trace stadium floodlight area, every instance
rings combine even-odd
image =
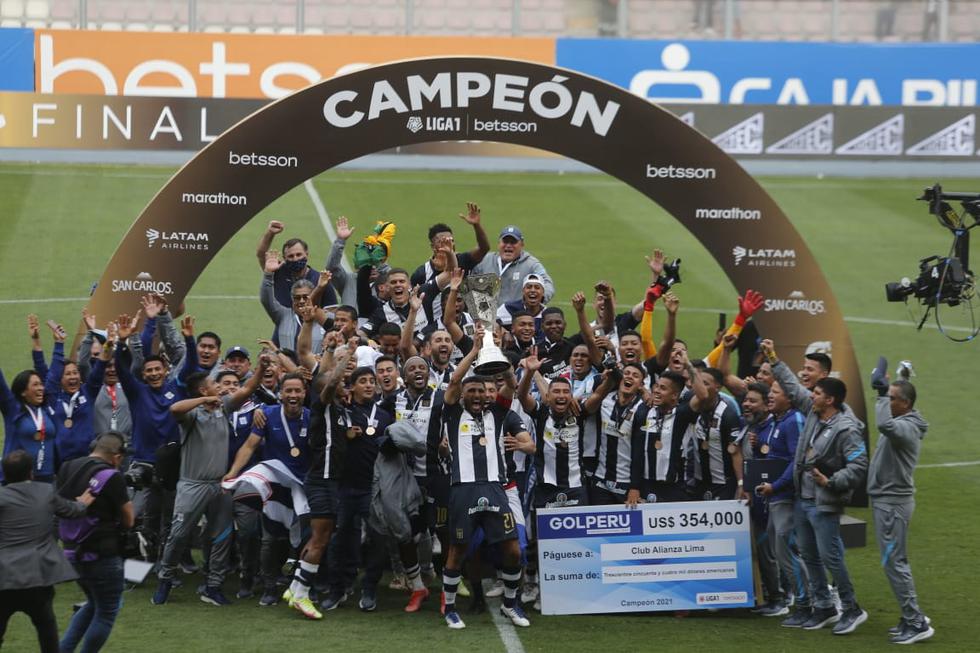
[[[972,42],[980,31],[980,0],[939,0],[933,3],[872,0],[475,0],[448,3],[444,0],[381,0],[369,3],[353,3],[343,0],[0,0],[0,27],[237,33],[522,36],[614,37],[656,39],[734,39],[757,40],[879,42],[953,41]]]

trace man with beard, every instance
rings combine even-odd
[[[764,616],[777,616],[788,613],[791,595],[795,594],[794,602],[798,611],[810,611],[810,598],[807,592],[809,581],[807,570],[796,550],[793,517],[793,462],[801,430],[804,425],[803,415],[792,406],[789,398],[779,383],[773,382],[769,389],[767,407],[770,414],[762,425],[752,445],[753,457],[783,460],[788,463],[782,475],[771,483],[764,483],[755,489],[755,493],[766,501],[768,508],[767,536],[780,572],[788,580],[795,584],[795,592],[776,592],[776,597],[771,596],[769,609],[761,611]]]
[[[429,367],[429,387],[444,391],[450,380],[451,375],[455,368],[450,361],[454,347],[454,343],[449,331],[442,329],[436,329],[426,332],[422,342],[422,350],[427,356]],[[420,355],[416,348],[414,335],[417,331],[415,327],[415,321],[422,308],[425,297],[425,291],[417,288],[412,293],[409,300],[410,308],[406,321],[401,330],[399,353],[406,362],[410,357]]]
[[[585,315],[585,296],[581,291],[572,296],[572,306],[575,311],[580,331],[572,338],[565,338],[566,321],[563,312],[557,306],[543,310],[542,329],[543,338],[539,341],[537,348],[540,358],[544,361],[541,367],[541,375],[549,381],[559,376],[569,376],[569,359],[576,344],[584,343],[588,349],[593,363],[598,364],[603,360],[595,342],[595,337]]]
[[[276,270],[273,276],[274,295],[279,304],[288,308],[291,304],[290,291],[293,284],[299,280],[307,280],[315,287],[319,282],[320,273],[308,265],[309,252],[307,242],[298,238],[292,238],[283,243],[282,256],[285,262],[281,268]],[[260,267],[265,270],[266,261],[275,236],[283,232],[285,227],[281,221],[271,220],[256,249],[256,254]],[[328,288],[321,298],[320,306],[329,306],[338,304],[336,293],[332,288]],[[331,269],[331,261],[328,259],[325,269]],[[348,232],[343,234],[344,241],[351,234]],[[338,240],[342,235],[338,227]],[[344,226],[347,222],[342,218]]]
[[[522,299],[523,282],[530,275],[536,276],[543,289],[542,303],[549,302],[555,291],[554,283],[541,262],[524,250],[525,243],[522,231],[514,225],[509,225],[500,232],[497,252],[488,254],[473,270],[474,274],[494,273],[500,276],[501,286],[498,301],[501,305]]]
[[[466,627],[456,609],[456,597],[461,575],[461,568],[473,531],[482,528],[487,543],[499,549],[505,586],[501,614],[517,626],[528,627],[530,623],[516,599],[521,573],[516,519],[509,506],[509,500],[503,486],[507,481],[503,450],[520,450],[528,454],[535,453],[534,443],[526,427],[515,414],[499,405],[487,401],[485,381],[479,376],[466,376],[482,345],[483,339],[482,327],[478,325],[473,347],[460,363],[444,396],[443,421],[444,435],[441,446],[452,460],[449,519],[452,542],[449,548],[443,572],[443,587],[445,598],[445,621],[452,630]]]
[[[247,401],[258,385],[258,374],[235,392],[222,394],[221,388],[205,372],[197,372],[188,377],[187,386],[192,398],[175,402],[169,409],[181,426],[180,473],[176,492],[173,521],[164,549],[158,574],[159,582],[151,603],[158,605],[168,602],[179,557],[190,543],[193,532],[202,516],[206,516],[211,541],[206,589],[201,595],[201,601],[218,606],[231,604],[221,591],[231,549],[232,513],[231,496],[223,491],[220,484],[228,465],[229,453],[229,421],[237,410]],[[259,368],[266,363],[261,359]]]
[[[691,405],[691,400],[681,402],[680,398],[686,386],[685,378],[674,371],[665,371],[655,382],[652,392],[652,407],[641,406],[638,411],[638,427],[633,430],[631,448],[631,483],[626,499],[627,505],[634,505],[641,501],[654,502],[674,502],[687,500],[684,481],[683,444],[688,429],[698,417]],[[693,388],[707,398],[707,389],[703,383],[696,383]]]
[[[281,404],[267,405],[255,412],[252,432],[239,450],[224,480],[236,478],[257,452],[259,447],[263,445],[263,459],[280,461],[297,479],[303,480],[310,467],[311,454],[309,433],[310,421],[310,409],[304,407],[306,396],[306,381],[299,373],[289,373],[283,377],[280,390]],[[260,566],[264,589],[260,605],[272,605],[276,602],[275,587],[282,562],[277,552],[282,536],[273,531],[267,519],[263,519],[263,529],[260,556]],[[258,414],[262,414],[262,426],[257,425]]]
[[[442,419],[444,391],[429,384],[430,377],[429,364],[420,356],[410,356],[403,366],[405,387],[385,399],[382,405],[398,421],[407,420],[428,438],[427,454],[414,458],[413,473],[423,494],[425,520],[427,528],[439,537],[443,550],[448,550],[446,527],[449,493],[449,472],[438,452]],[[426,546],[424,535],[418,549],[426,549],[414,562],[407,565],[405,571],[412,594],[405,612],[417,612],[429,593],[421,579],[421,567],[418,558],[431,568],[431,539]],[[404,551],[401,560],[407,560]]]
[[[521,299],[500,303],[497,312],[497,321],[505,327],[510,327],[514,315],[518,312],[525,312],[533,317],[535,324],[535,337],[541,337],[541,324],[546,306],[544,302],[545,291],[544,280],[536,274],[529,274],[523,279]]]
[[[158,546],[162,547],[169,526],[173,504],[173,492],[164,488],[153,477],[152,469],[156,461],[156,452],[162,445],[178,441],[180,435],[178,423],[169,410],[172,404],[186,397],[186,382],[192,370],[197,369],[197,349],[193,344],[194,318],[186,315],[181,322],[181,332],[185,340],[192,343],[187,349],[184,364],[176,378],[168,378],[168,370],[163,359],[156,355],[144,356],[142,366],[142,380],[137,379],[130,370],[130,353],[126,343],[135,330],[136,322],[127,315],[120,315],[115,326],[120,342],[115,352],[116,369],[124,392],[130,405],[133,420],[132,455],[133,467],[144,469],[145,485],[134,498],[134,506],[137,515],[142,515],[142,533],[150,545],[150,557],[156,559]]]

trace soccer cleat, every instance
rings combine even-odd
[[[464,598],[469,598],[472,594],[462,579],[459,580],[457,591],[457,595]]]
[[[465,629],[465,624],[456,610],[452,610],[445,613],[445,619],[447,626],[451,629]]]
[[[407,604],[404,609],[405,612],[414,613],[420,610],[424,601],[429,597],[430,593],[428,589],[413,591]]]
[[[805,630],[815,630],[820,629],[827,625],[838,622],[840,618],[840,613],[833,607],[827,608],[817,608],[813,609],[809,620],[801,626]]]
[[[774,601],[762,607],[757,613],[765,617],[774,617],[783,616],[789,614],[790,610],[789,606],[783,601]]]
[[[231,601],[227,600],[220,587],[208,587],[200,596],[201,601],[216,606],[224,606],[231,605]]]
[[[288,604],[292,604],[291,603],[293,599],[293,595],[290,588],[288,586],[282,594],[281,599]]]
[[[889,635],[893,636],[897,635],[902,632],[905,623],[905,619],[900,619],[897,625],[892,627],[888,631]],[[928,616],[924,616],[924,620],[927,625],[931,625],[931,620]]]
[[[158,583],[157,588],[151,599],[151,603],[154,605],[160,605],[164,604],[168,601],[170,593],[173,587],[173,584],[171,580],[160,579]]]
[[[334,594],[328,595],[320,604],[320,608],[324,611],[330,611],[335,609],[347,600],[348,595],[345,593],[340,595]]]
[[[853,606],[844,611],[839,620],[835,625],[832,632],[836,635],[845,635],[850,633],[857,629],[857,627],[866,621],[868,617],[868,613],[855,603]]]
[[[484,593],[487,598],[494,598],[501,597],[504,592],[504,585],[503,580],[498,578],[494,581],[493,586]]]
[[[268,607],[277,605],[279,601],[279,595],[274,589],[265,591],[261,596],[258,604],[262,607]]]
[[[927,618],[917,625],[905,622],[901,631],[890,639],[891,642],[897,644],[911,644],[931,638],[934,634],[934,629],[930,626],[930,622]]]
[[[301,613],[305,617],[312,620],[320,620],[324,617],[322,614],[308,597],[289,601],[289,607],[294,609]]]
[[[522,603],[532,603],[539,597],[539,585],[535,582],[526,582],[520,597]]]
[[[531,625],[529,620],[520,605],[515,604],[514,606],[510,607],[502,605],[500,608],[500,613],[511,621],[513,625],[520,627],[528,627]]]
[[[358,603],[358,606],[361,611],[368,612],[376,611],[377,605],[377,599],[374,591],[368,591],[362,590],[361,596]]]
[[[802,628],[804,624],[808,622],[812,615],[812,609],[806,606],[798,606],[793,613],[786,619],[782,621],[780,625],[783,627],[794,628]]]

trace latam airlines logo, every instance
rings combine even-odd
[[[794,249],[753,249],[737,245],[732,250],[735,265],[740,266],[744,259],[746,266],[757,267],[796,267],[796,254]]]
[[[564,85],[570,78],[556,74],[549,80],[534,81],[528,76],[497,73],[493,75],[476,72],[440,72],[427,79],[421,75],[410,75],[404,78],[377,80],[369,94],[347,89],[334,92],[323,103],[323,115],[328,124],[341,130],[384,117],[386,113],[407,114],[420,112],[428,107],[444,109],[467,109],[485,97],[493,110],[519,114],[531,113],[545,120],[563,120],[575,127],[591,129],[594,134],[604,137],[613,125],[621,105],[616,101],[599,99],[590,91],[573,91]],[[408,120],[407,129],[421,131],[418,121]]]
[[[145,231],[148,247],[152,249],[157,242],[160,241],[160,249],[179,250],[190,250],[207,251],[209,248],[209,235],[204,232],[193,232],[159,231],[154,228],[150,228]]]
[[[791,292],[787,298],[783,299],[765,299],[765,312],[803,312],[813,315],[817,315],[825,313],[825,304],[824,300],[808,299],[802,291],[797,290]],[[811,346],[825,344],[823,343],[811,343]],[[827,342],[827,348],[829,349],[831,343]],[[818,351],[815,347],[813,351]],[[807,353],[811,353],[808,349]]]

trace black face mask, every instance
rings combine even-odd
[[[283,266],[284,271],[292,276],[306,269],[308,262],[307,258],[290,261],[286,261]]]

